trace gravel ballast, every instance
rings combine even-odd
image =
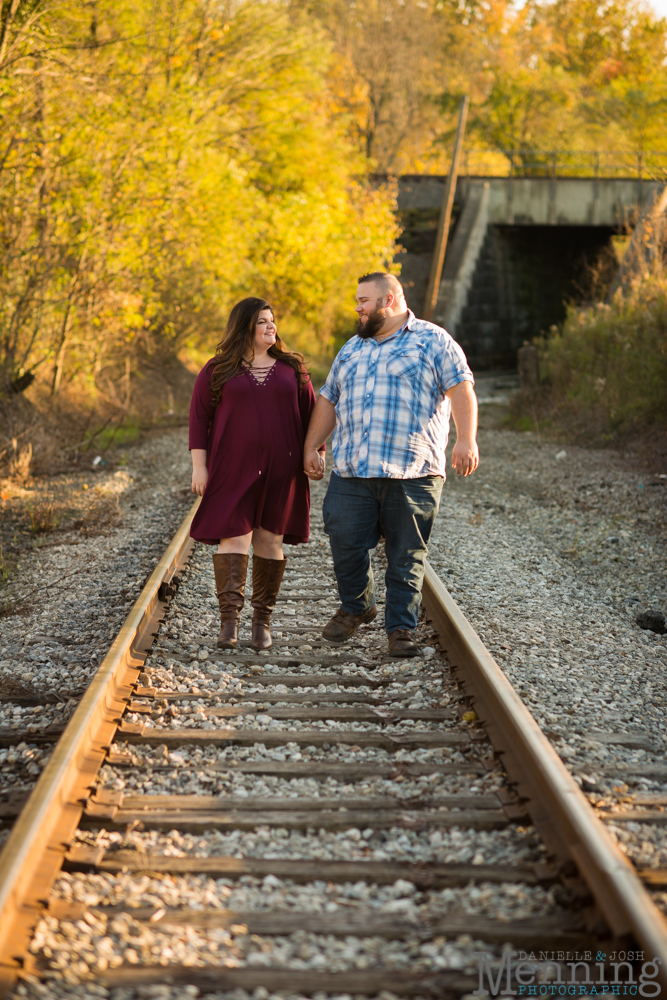
[[[641,477],[625,468],[613,453],[560,449],[529,436],[491,429],[481,434],[482,465],[475,477],[447,483],[429,558],[594,804],[604,811],[626,809],[637,793],[667,793],[664,710],[667,639],[634,624],[641,611],[665,608],[664,480],[639,495]],[[470,728],[460,717],[465,708],[426,622],[420,625],[421,656],[408,661],[386,661],[382,615],[344,647],[323,646],[318,631],[337,607],[334,599],[296,600],[317,581],[317,596],[332,584],[331,559],[319,516],[323,483],[313,489],[313,535],[309,545],[287,550],[289,562],[272,632],[277,641],[272,651],[243,660],[216,650],[217,613],[209,548],[197,546],[142,674],[142,683],[159,689],[153,710],[128,717],[152,730],[256,729],[257,742],[241,746],[139,746],[119,739],[101,772],[99,787],[139,795],[222,795],[294,798],[389,796],[407,800],[426,794],[490,794],[503,786],[501,771],[487,766],[460,775],[436,770],[442,765],[477,765],[490,754],[488,744],[390,750],[337,743],[336,733],[384,734],[435,733],[444,726],[465,736]],[[56,898],[88,904],[86,919],[42,919],[31,950],[50,970],[48,983],[28,980],[15,993],[25,997],[105,996],[113,1000],[207,996],[214,1000],[299,1000],[295,993],[238,990],[213,993],[190,986],[100,987],[80,980],[126,964],[167,964],[346,971],[380,968],[476,973],[475,951],[500,949],[464,934],[453,940],[348,936],[342,939],[306,931],[272,937],[235,928],[165,927],[132,919],[137,907],[251,910],[300,910],[315,913],[366,911],[401,914],[408,924],[442,913],[487,915],[505,921],[552,916],[563,899],[547,887],[475,881],[456,889],[418,891],[409,883],[293,883],[288,879],[213,879],[201,875],[169,876],[129,873],[62,873],[55,886]],[[258,825],[254,830],[208,830],[198,834],[144,829],[107,830],[102,826],[78,833],[78,843],[145,856],[389,861],[512,865],[545,862],[548,856],[531,826],[498,828],[298,830]],[[313,708],[352,707],[333,698],[352,691],[385,709],[451,709],[460,716],[446,723],[405,720],[369,722],[272,719],[270,710],[296,707],[280,695],[311,695]],[[307,777],[242,773],[234,765],[263,761],[299,765],[431,765],[433,774],[419,776]],[[6,725],[39,727],[67,719],[94,664],[76,664],[59,700],[34,713],[34,705],[6,706]],[[630,858],[642,867],[665,866],[667,839],[659,826],[619,822],[608,827]],[[7,749],[5,788],[28,786],[44,759],[45,747]],[[96,543],[110,546],[96,564],[107,589],[119,586],[112,554],[125,544],[113,532],[129,531],[127,522]],[[148,573],[185,510],[179,497],[157,526],[152,564],[145,547]],[[315,747],[287,740],[275,748],[261,739],[304,730],[331,734],[330,743]],[[59,625],[63,635],[86,635],[80,594],[73,586],[72,614]],[[185,464],[179,482],[154,485],[156,509],[183,484]],[[384,555],[377,550],[373,557],[380,602]],[[232,707],[246,714],[213,718],[206,713],[213,707]],[[104,624],[113,633],[126,610],[112,608]],[[245,607],[241,640],[249,639],[249,607]],[[103,906],[121,903],[126,912],[104,915]],[[94,635],[96,658],[104,654],[104,639]],[[326,675],[325,683],[307,684],[311,673]],[[59,669],[53,658],[43,661],[45,671]],[[281,683],[302,673],[305,684]],[[10,658],[7,677],[20,661]],[[31,691],[46,690],[30,678]]]
[[[633,470],[619,453],[553,445],[529,434],[488,429],[480,437],[481,464],[475,476],[447,483],[430,551],[430,561],[593,803],[604,813],[626,808],[639,793],[667,794],[667,637],[641,628],[636,621],[648,608],[667,609],[667,470],[652,474]],[[664,866],[667,827],[625,823],[609,827],[628,856],[642,867]]]

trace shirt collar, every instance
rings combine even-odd
[[[379,346],[396,338],[405,331],[411,331],[416,320],[415,314],[409,309],[407,309],[408,315],[406,322],[391,335],[383,340]],[[369,339],[373,340],[376,338],[371,338]]]

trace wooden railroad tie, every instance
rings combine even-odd
[[[517,947],[568,949],[592,947],[594,942],[586,928],[584,916],[562,911],[554,914],[521,920],[499,921],[477,914],[431,915],[412,921],[406,915],[384,914],[373,909],[341,907],[342,912],[328,913],[281,910],[247,910],[170,908],[155,906],[137,908],[119,905],[89,907],[85,903],[54,899],[49,903],[49,914],[57,919],[71,921],[83,919],[87,912],[98,915],[114,916],[125,914],[133,920],[153,926],[189,926],[205,929],[225,928],[240,934],[256,934],[266,936],[288,936],[300,931],[324,936],[369,938],[376,937],[399,940],[412,938],[426,940],[442,936],[455,938],[463,934],[495,944],[510,942]]]
[[[134,872],[164,874],[203,874],[216,878],[237,879],[248,875],[262,880],[269,874],[281,879],[302,883],[320,880],[337,883],[365,881],[377,884],[393,884],[399,879],[410,882],[420,889],[464,886],[472,882],[513,883],[520,882],[527,885],[552,885],[560,879],[557,866],[542,864],[527,865],[467,864],[427,862],[415,863],[400,861],[348,861],[215,856],[201,857],[197,856],[175,857],[156,854],[143,854],[136,851],[107,851],[102,847],[76,843],[67,853],[63,867],[67,871],[101,871],[113,874]]]
[[[324,747],[338,744],[363,747],[377,747],[389,750],[410,749],[429,749],[454,746],[464,747],[471,746],[475,738],[484,739],[484,733],[472,731],[462,732],[417,731],[389,734],[382,731],[306,730],[269,729],[265,730],[239,728],[219,729],[203,729],[195,728],[171,729],[147,726],[143,723],[130,723],[122,721],[118,728],[115,740],[125,740],[130,743],[140,742],[146,745],[221,744],[263,745],[267,747],[277,747],[292,743],[302,746]]]

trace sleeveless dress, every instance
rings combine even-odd
[[[300,391],[294,369],[278,360],[261,382],[247,367],[224,384],[219,404],[213,407],[209,381],[216,359],[210,359],[196,378],[190,409],[189,448],[207,450],[208,483],[190,530],[193,539],[215,546],[221,539],[243,535],[258,527],[283,536],[286,544],[306,543],[309,536],[310,491],[308,478],[303,471],[303,443],[316,397],[310,379]]]

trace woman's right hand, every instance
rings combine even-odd
[[[314,449],[309,449],[304,455],[304,471],[310,480],[320,480],[324,477],[325,471],[325,458],[323,454]]]
[[[205,466],[201,467],[193,468],[192,479],[192,492],[202,497],[206,488],[209,476],[207,468]]]

